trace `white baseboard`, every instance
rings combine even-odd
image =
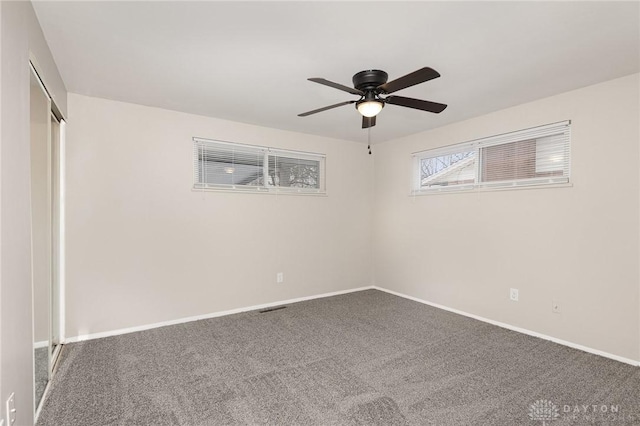
[[[47,347],[49,346],[49,341],[45,340],[46,341],[42,341],[34,342],[34,346],[33,344],[34,349],[37,349]]]
[[[621,362],[635,366],[640,366],[640,361],[634,360],[609,353],[603,351],[553,337],[529,330],[479,316],[442,305],[424,300],[411,296],[377,286],[373,286],[372,288],[391,294],[427,305],[481,321],[507,329],[513,331],[539,338],[586,352],[615,360]]]
[[[447,311],[461,315],[517,332],[546,340],[589,353],[597,355],[635,366],[640,366],[640,361],[630,359],[543,334],[469,313],[398,292],[377,286],[366,286],[351,289],[314,295],[257,305],[200,315],[133,327],[83,335],[67,338],[64,343],[71,343],[119,335],[200,320],[235,314],[250,311],[264,309],[299,302],[351,293],[365,290],[374,289],[381,291]]]
[[[65,339],[64,343],[72,343],[89,340],[113,336],[152,329],[172,325],[180,324],[199,320],[212,318],[235,314],[250,311],[257,310],[305,301],[356,292],[375,288],[372,286],[362,287],[297,298],[246,307],[223,311],[172,320],[139,326],[108,331],[96,333],[85,334],[67,338]]]

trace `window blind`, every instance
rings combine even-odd
[[[306,193],[324,193],[325,156],[321,154],[281,150],[267,147],[247,145],[197,138],[193,138],[194,188],[239,191],[252,191]]]
[[[556,123],[490,137],[413,154],[414,174],[412,193],[421,193],[462,190],[481,188],[493,188],[538,185],[568,183],[570,175],[570,121]]]

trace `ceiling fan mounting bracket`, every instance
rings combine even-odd
[[[352,80],[355,88],[364,92],[374,90],[380,86],[386,83],[388,79],[388,75],[386,72],[379,70],[367,70],[356,73],[353,77]]]

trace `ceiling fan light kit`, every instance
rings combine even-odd
[[[373,117],[377,115],[382,109],[384,105],[383,101],[373,100],[364,100],[356,102],[356,107],[360,114],[366,117]]]
[[[431,68],[425,67],[392,81],[387,83],[388,74],[380,70],[367,70],[356,73],[352,78],[353,88],[346,86],[321,78],[308,78],[309,81],[335,88],[361,97],[356,101],[347,101],[314,110],[299,114],[299,116],[303,117],[345,105],[355,103],[356,108],[363,117],[362,128],[369,128],[376,125],[376,117],[386,103],[440,114],[448,105],[434,102],[397,96],[382,96],[440,77],[439,73]]]

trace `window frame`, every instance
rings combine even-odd
[[[483,190],[493,190],[516,189],[544,187],[571,186],[571,120],[543,125],[517,131],[481,138],[466,142],[411,153],[411,183],[410,196],[456,192],[463,192]],[[482,180],[484,165],[485,167],[484,149],[517,142],[525,142],[532,139],[536,140],[561,134],[558,145],[562,150],[564,157],[561,168],[563,176],[549,176],[519,179],[511,179],[498,181]],[[474,182],[458,184],[427,187],[422,187],[423,178],[421,173],[423,160],[437,157],[457,154],[471,151],[475,151]]]
[[[192,137],[193,182],[192,191],[210,191],[246,193],[281,194],[304,195],[326,195],[326,155],[320,153],[282,149],[265,146],[244,144],[198,137]],[[231,154],[236,150],[244,153],[263,157],[260,166],[262,171],[258,179],[262,179],[262,183],[258,185],[234,184],[218,184],[201,182],[199,164],[203,160],[199,159],[200,153],[207,147],[223,151],[227,148]],[[269,168],[272,163],[271,158],[275,156],[306,161],[318,161],[318,187],[290,187],[268,184],[268,178]]]

